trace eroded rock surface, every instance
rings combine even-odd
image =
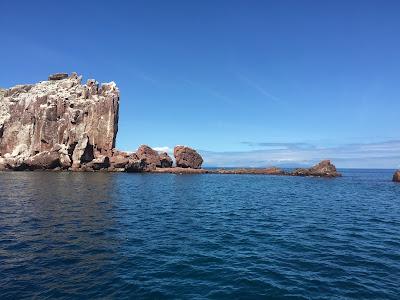
[[[200,154],[195,150],[186,146],[176,146],[174,149],[174,155],[176,162],[176,166],[178,167],[187,168],[191,168],[196,169],[201,168],[201,166],[203,162],[203,160]]]
[[[71,168],[75,170],[84,169],[89,167],[100,168],[105,168],[114,147],[118,126],[119,91],[114,82],[101,85],[96,81],[91,79],[85,84],[81,84],[81,77],[74,73],[69,76],[63,73],[49,75],[49,80],[29,85],[20,85],[4,90],[0,90],[0,151],[1,163],[5,168],[17,170],[22,169],[46,169],[59,167],[63,169]]]

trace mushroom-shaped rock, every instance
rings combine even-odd
[[[397,170],[394,174],[392,179],[394,183],[395,182],[400,182],[400,170]]]
[[[174,149],[174,156],[176,161],[176,165],[177,167],[188,168],[192,168],[196,169],[201,168],[201,166],[203,162],[201,155],[197,153],[197,151],[191,148],[184,146],[176,146]]]

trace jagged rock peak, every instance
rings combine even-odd
[[[0,155],[2,164],[14,169],[23,168],[26,162],[39,168],[36,162],[41,163],[51,158],[52,164],[65,168],[72,166],[76,168],[95,159],[102,160],[104,155],[110,153],[115,146],[115,141],[118,128],[119,90],[114,82],[99,84],[95,79],[89,79],[85,85],[81,83],[82,77],[74,73],[69,75],[65,73],[58,73],[49,76],[49,80],[27,85],[17,85],[8,89],[0,89]],[[59,157],[60,162],[54,162],[55,152]],[[47,153],[38,156],[42,151]]]
[[[327,177],[340,177],[341,175],[337,170],[335,166],[332,164],[330,160],[324,160],[310,168],[305,169],[303,168],[299,168],[294,170],[293,172],[289,173],[289,175],[298,176],[306,176]]]

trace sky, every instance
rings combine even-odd
[[[78,72],[85,79],[94,78],[100,82],[116,81],[121,93],[117,148],[133,152],[141,143],[169,151],[176,145],[187,145],[199,150],[204,157],[206,166],[286,166],[309,165],[321,159],[330,159],[339,167],[370,168],[400,168],[400,140],[398,124],[400,103],[400,1],[379,1],[266,1],[210,1],[15,1],[0,1],[0,86],[6,88],[17,84],[38,82],[57,72]]]

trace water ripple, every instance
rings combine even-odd
[[[138,299],[330,299],[396,299],[400,293],[400,196],[400,186],[390,182],[391,171],[359,171],[343,170],[345,177],[333,180],[267,176],[235,175],[110,174],[96,173],[91,174],[9,172],[0,174],[0,299],[56,298],[65,299],[99,298]]]

